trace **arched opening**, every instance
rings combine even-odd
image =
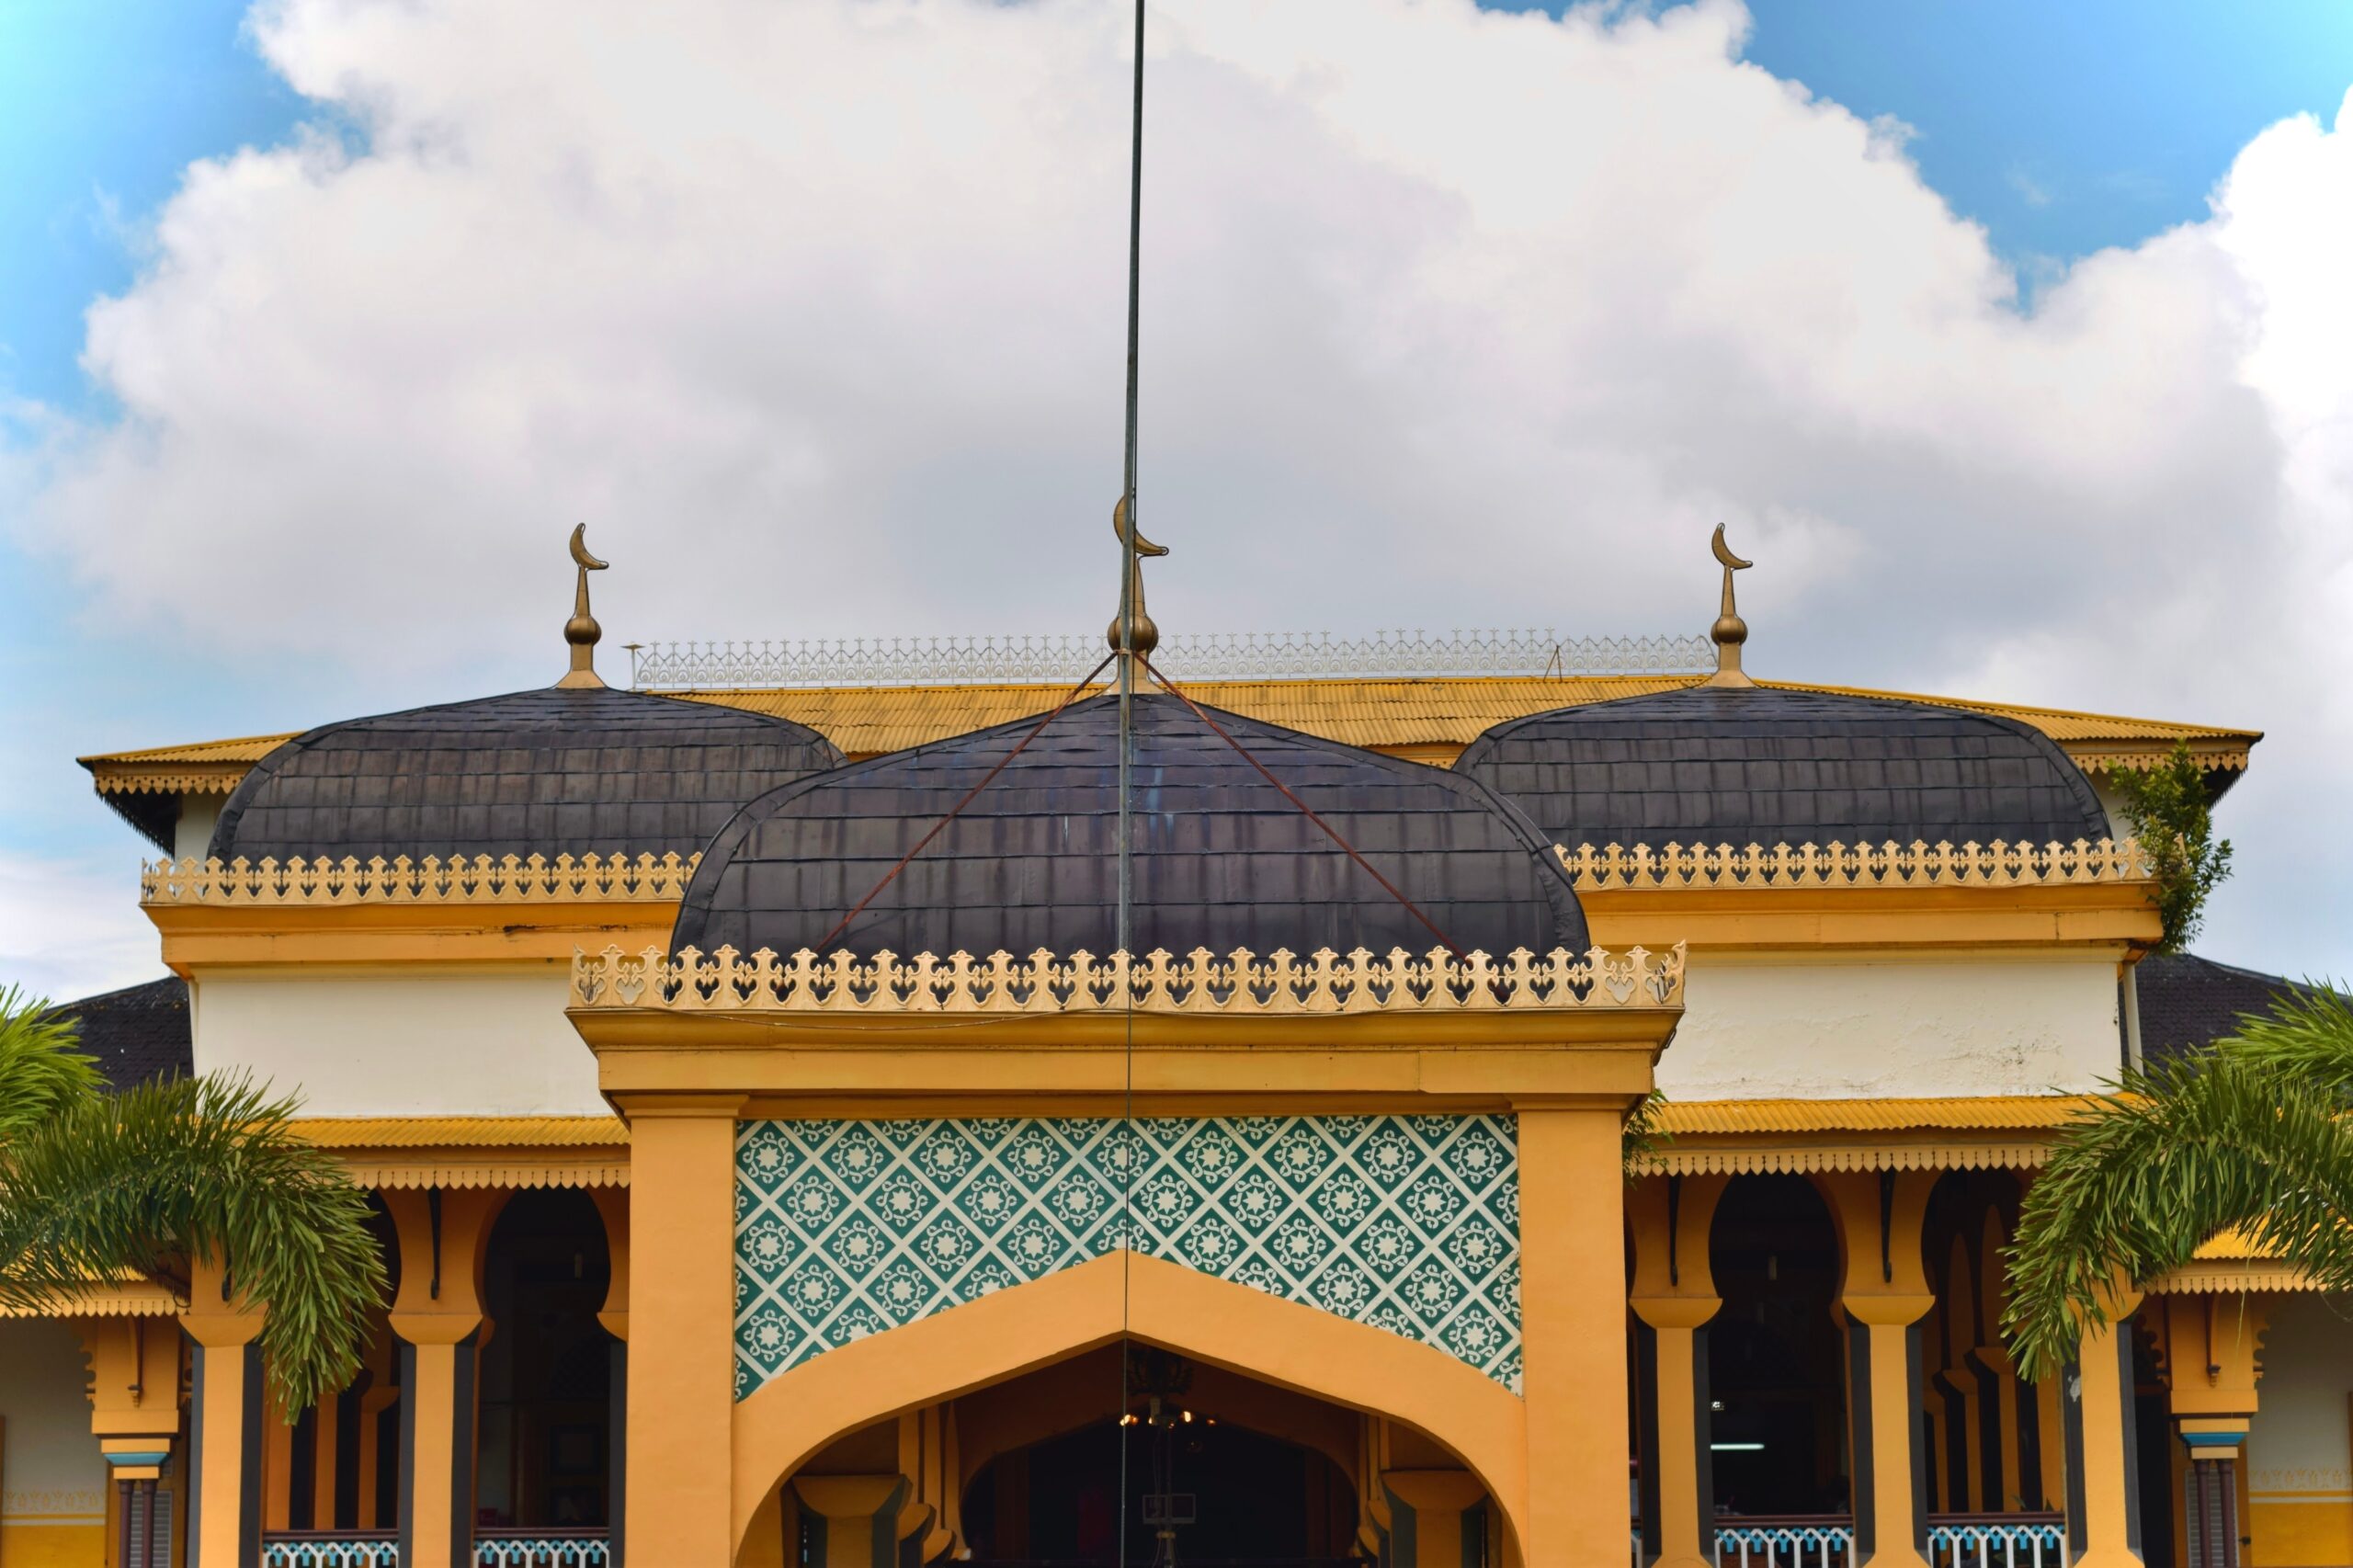
[[[1372,1518],[1404,1506],[1501,1553],[1521,1534],[1527,1494],[1525,1407],[1506,1387],[1442,1350],[1160,1259],[1116,1253],[824,1353],[775,1379],[735,1406],[733,1431],[738,1562],[763,1568],[796,1562],[814,1511],[824,1530],[895,1527],[925,1532],[921,1551],[940,1547],[940,1505],[963,1502],[967,1483],[991,1458],[1103,1420],[1117,1410],[1122,1363],[1112,1359],[1089,1372],[1086,1357],[1117,1357],[1123,1337],[1188,1361],[1195,1412],[1318,1451],[1361,1483],[1370,1475],[1383,1490],[1361,1505]],[[1011,1399],[1005,1419],[982,1419],[981,1407],[1029,1379],[1083,1379],[1083,1387],[1058,1400],[1040,1397],[1039,1381]]]
[[[1164,1561],[1336,1565],[1369,1562],[1358,1545],[1356,1414],[1147,1347],[1108,1346],[957,1403],[958,1437],[981,1458],[961,1482],[961,1531],[973,1562],[1104,1564]],[[1066,1421],[1069,1428],[1004,1447],[1005,1442]],[[1116,1411],[1125,1360],[1126,1409]]]
[[[360,1365],[350,1381],[283,1423],[273,1411],[264,1422],[259,1463],[263,1477],[263,1527],[267,1536],[285,1532],[389,1532],[397,1516],[400,1479],[401,1355],[389,1324],[388,1304],[400,1281],[400,1252],[390,1216],[380,1194],[368,1195],[369,1223],[387,1268],[387,1302],[371,1310]]]
[[[1846,1357],[1837,1303],[1840,1263],[1836,1233],[1826,1204],[1809,1181],[1793,1175],[1757,1175],[1733,1177],[1717,1208],[1711,1233],[1711,1264],[1722,1306],[1706,1329],[1711,1415],[1711,1462],[1716,1512],[1749,1516],[1847,1515],[1852,1506],[1847,1444]]]
[[[609,1267],[603,1223],[590,1198],[575,1188],[519,1191],[504,1206],[490,1239],[484,1268],[484,1303],[491,1328],[481,1355],[476,1509],[479,1525],[494,1528],[594,1528],[609,1523],[613,1340],[597,1319],[606,1299]]]

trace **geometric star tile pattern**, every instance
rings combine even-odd
[[[1279,1116],[1237,1118],[751,1120],[737,1127],[735,1203],[735,1397],[740,1400],[782,1372],[832,1348],[1113,1252],[1121,1245],[1438,1347],[1518,1392],[1520,1387],[1518,1199],[1515,1119],[1506,1116]]]

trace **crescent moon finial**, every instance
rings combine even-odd
[[[570,649],[570,668],[556,684],[560,689],[599,688],[605,685],[594,669],[594,649],[601,635],[601,628],[591,613],[587,573],[608,568],[608,563],[589,553],[585,543],[585,523],[576,525],[570,538],[569,551],[577,568],[574,613],[564,625],[564,638]]]
[[[1750,568],[1754,564],[1751,561],[1741,559],[1732,553],[1726,542],[1724,524],[1719,523],[1715,528],[1711,542],[1711,551],[1716,560],[1729,569],[1735,570]]]
[[[607,570],[609,563],[590,554],[585,545],[585,522],[576,525],[571,536],[569,549],[573,560],[585,570]],[[1719,528],[1719,542],[1722,537]]]
[[[1724,524],[1716,525],[1711,540],[1711,553],[1723,569],[1720,614],[1711,629],[1711,638],[1717,649],[1717,670],[1704,684],[1721,687],[1750,687],[1755,684],[1742,667],[1742,650],[1747,635],[1746,624],[1736,612],[1733,573],[1749,567],[1754,563],[1733,554],[1726,542]]]
[[[1148,655],[1157,647],[1158,629],[1146,611],[1141,560],[1168,555],[1169,550],[1147,540],[1130,519],[1127,497],[1123,495],[1115,505],[1112,520],[1115,536],[1122,546],[1123,563],[1126,567],[1126,586],[1120,612],[1115,615],[1106,633],[1114,653]],[[1127,547],[1132,544],[1134,560],[1127,561]]]

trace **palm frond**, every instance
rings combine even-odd
[[[2225,1228],[2243,1227],[2256,1243],[2332,1289],[2353,1288],[2353,1131],[2343,1117],[2353,1079],[2353,1008],[2326,994],[2285,1003],[2268,1018],[2247,1019],[2239,1036],[2203,1054],[2123,1075],[2095,1108],[2062,1131],[2044,1174],[2029,1191],[2008,1263],[2010,1291],[2003,1324],[2021,1369],[2031,1378],[2047,1377],[2072,1357],[2084,1328],[2105,1321],[2104,1292],[2118,1277],[2143,1283],[2189,1261],[2199,1246]]]
[[[11,986],[0,990],[0,1148],[22,1132],[36,1127],[65,1104],[97,1093],[104,1084],[94,1059],[74,1049],[79,1034],[78,1023],[54,1017],[49,1003]]]
[[[294,1105],[237,1076],[159,1082],[71,1102],[6,1145],[5,1201],[0,1201],[0,1302],[52,1307],[126,1272],[185,1287],[190,1258],[222,1265],[243,1294],[267,1310],[261,1339],[282,1408],[294,1412],[347,1380],[358,1369],[369,1309],[383,1299],[386,1272],[371,1233],[365,1196],[331,1155],[298,1136],[288,1123]]]

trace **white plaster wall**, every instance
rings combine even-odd
[[[2247,1454],[2249,1489],[2256,1492],[2353,1492],[2353,1299],[2309,1293],[2286,1293],[2270,1297],[2270,1323],[2261,1348],[2257,1414],[2249,1426]]]
[[[1671,1099],[1916,1097],[2036,1094],[2088,1090],[2120,1067],[2116,968],[2112,958],[1934,960],[1896,956],[1824,961],[1756,962],[1704,954],[1693,956],[1687,978],[1686,1016],[1658,1068],[1658,1085]]]
[[[173,855],[177,858],[205,859],[209,855],[211,838],[227,799],[226,795],[183,795],[175,826]]]
[[[67,1324],[51,1319],[0,1319],[0,1418],[5,1418],[5,1436],[0,1437],[0,1488],[6,1488],[0,1514],[9,1524],[51,1521],[90,1523],[104,1508],[105,1465],[97,1439],[92,1435],[87,1366],[77,1336]]]
[[[193,1013],[196,1069],[245,1069],[283,1091],[300,1091],[307,1116],[472,1115],[606,1115],[610,1111],[597,1092],[594,1057],[564,1016],[569,971],[559,965],[523,968],[407,971],[389,975],[360,971],[239,971],[206,974],[198,984]]]
[[[2108,834],[2109,837],[2120,841],[2131,835],[2131,827],[2124,812],[2121,795],[2108,783],[2109,774],[2093,771],[2087,775],[2109,822]]]

